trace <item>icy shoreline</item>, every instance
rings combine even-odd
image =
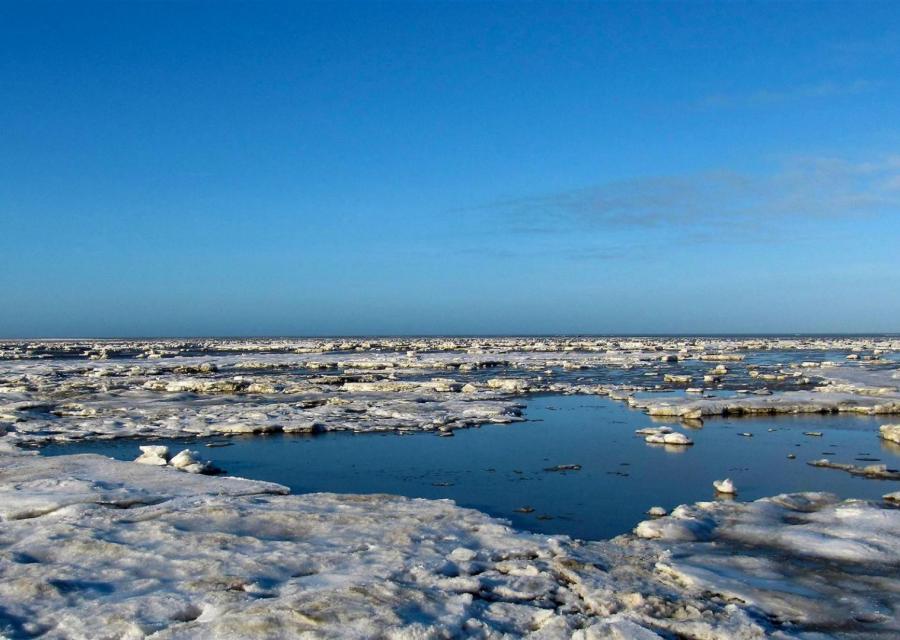
[[[49,458],[4,446],[0,462],[0,630],[10,637],[83,638],[111,637],[200,638],[275,638],[309,633],[316,637],[496,637],[503,634],[540,638],[597,637],[648,638],[677,634],[689,638],[807,637],[814,630],[832,637],[892,637],[900,632],[900,536],[900,509],[858,501],[840,502],[826,494],[794,494],[749,503],[723,502],[694,504],[637,525],[637,535],[594,543],[520,532],[497,520],[449,502],[371,495],[288,495],[280,485],[232,478],[213,478],[84,454]]]

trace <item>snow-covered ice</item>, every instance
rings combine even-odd
[[[688,446],[693,445],[693,441],[684,434],[679,432],[666,433],[650,434],[645,437],[645,442],[653,444],[660,444],[680,446]]]
[[[888,424],[880,426],[879,434],[882,439],[895,443],[900,444],[900,424]]]
[[[817,467],[841,470],[845,471],[853,475],[877,479],[888,480],[900,480],[900,470],[888,468],[886,464],[875,464],[862,466],[846,463],[840,463],[832,461],[826,458],[811,461],[807,464]]]
[[[725,478],[727,479],[713,481],[713,486],[716,492],[723,494],[729,495],[733,495],[737,493],[737,490],[733,482],[730,478]]]
[[[155,445],[145,445],[139,447],[142,453],[134,462],[141,464],[145,464],[159,466],[166,466],[169,462],[169,449],[167,446]]]
[[[624,401],[655,416],[697,419],[707,415],[846,411],[871,414],[900,413],[897,360],[888,359],[900,352],[900,340],[889,338],[491,338],[339,340],[73,341],[0,342],[0,429],[22,444],[97,438],[206,436],[273,432],[450,430],[492,422],[520,421],[523,396],[535,393],[597,394]],[[691,396],[657,398],[653,392],[639,399],[637,392],[681,391],[690,383]],[[853,361],[809,360],[814,353],[858,355]],[[730,387],[740,393],[721,398],[707,391]]]
[[[636,434],[644,436],[645,442],[652,444],[661,444],[679,446],[688,446],[693,445],[693,441],[684,434],[679,432],[674,431],[671,427],[664,426],[658,427],[649,427],[636,430]]]
[[[652,511],[653,518],[637,525],[634,534],[596,543],[515,531],[508,524],[451,503],[376,495],[291,495],[279,484],[180,472],[202,470],[206,464],[191,447],[172,456],[167,448],[145,443],[137,465],[87,454],[44,457],[18,447],[46,442],[125,437],[142,438],[323,431],[430,431],[447,434],[461,427],[521,421],[522,399],[533,393],[598,394],[688,426],[700,426],[702,416],[810,412],[900,413],[897,338],[435,338],[300,340],[0,341],[0,636],[58,638],[281,638],[285,636],[419,638],[443,637],[630,638],[898,637],[900,633],[900,498],[889,492],[880,503],[840,500],[825,494],[787,494],[750,503],[723,500]],[[653,427],[641,435],[668,443],[689,438],[669,427]],[[549,469],[576,471],[577,463]]]
[[[666,637],[715,638],[805,637],[812,630],[834,637],[890,637],[900,633],[900,537],[900,510],[818,494],[785,495],[750,503],[698,503],[639,524],[634,534],[601,543],[523,533],[476,511],[459,508],[449,502],[374,495],[285,495],[284,487],[260,482],[183,474],[170,468],[121,462],[89,454],[44,458],[8,449],[0,455],[0,574],[0,630],[10,637],[77,638],[153,638],[425,637],[642,638]]]

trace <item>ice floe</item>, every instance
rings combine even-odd
[[[688,446],[693,445],[693,441],[684,434],[679,432],[675,432],[671,427],[664,426],[658,427],[649,427],[636,430],[635,434],[644,436],[645,442],[652,444],[662,444],[678,446]]]
[[[845,463],[838,463],[824,458],[808,462],[812,466],[824,468],[835,469],[845,471],[853,475],[875,479],[890,480],[900,480],[900,470],[890,469],[885,464],[877,464],[862,466]]]
[[[688,446],[693,445],[693,441],[681,432],[672,432],[670,433],[650,434],[645,437],[645,442],[653,444],[661,444],[679,446]]]

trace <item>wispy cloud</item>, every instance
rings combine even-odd
[[[743,93],[716,93],[705,96],[697,102],[697,107],[712,109],[718,108],[751,107],[777,105],[789,102],[864,94],[878,89],[882,83],[864,79],[859,79],[848,82],[824,81],[816,83],[801,84],[788,87],[776,88],[763,88],[755,91]]]
[[[890,61],[892,56],[900,52],[900,32],[893,30],[880,34],[868,34],[865,39],[840,40],[832,42],[828,46],[829,51],[838,57],[838,61],[846,64],[863,65],[870,65],[874,62],[882,64]]]
[[[723,171],[673,176],[651,176],[559,193],[501,201],[477,208],[479,212],[491,211],[499,215],[506,231],[516,233],[542,234],[639,229],[658,229],[684,240],[700,242],[713,238],[724,229],[763,236],[772,224],[794,221],[823,221],[829,219],[861,219],[884,215],[900,215],[900,154],[868,162],[852,162],[838,158],[807,157],[794,159],[770,173],[746,173]]]
[[[625,246],[609,247],[595,244],[588,244],[584,246],[573,246],[566,242],[564,246],[553,246],[536,248],[532,246],[527,247],[513,246],[499,247],[495,245],[476,244],[475,246],[463,246],[451,250],[454,255],[466,259],[477,258],[489,255],[494,258],[516,259],[526,256],[532,259],[558,258],[562,257],[572,261],[613,262],[628,258],[640,257],[647,252],[648,247],[631,245]]]

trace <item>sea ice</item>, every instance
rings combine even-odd
[[[900,424],[886,424],[879,427],[879,434],[882,439],[899,444],[900,444]]]
[[[169,450],[167,446],[153,445],[139,446],[142,453],[134,462],[142,464],[146,464],[160,466],[165,466],[168,462]]]
[[[845,463],[839,463],[824,458],[808,462],[811,466],[834,469],[845,471],[853,475],[875,479],[888,480],[900,480],[900,471],[893,469],[889,469],[885,464],[878,464],[861,466]]]
[[[452,502],[373,495],[285,495],[285,488],[267,483],[177,473],[173,468],[125,463],[91,454],[46,458],[5,447],[0,455],[0,568],[0,634],[11,637],[78,638],[116,637],[193,638],[373,637],[696,638],[809,638],[816,632],[839,638],[892,637],[900,633],[899,510],[820,494],[785,495],[750,503],[722,502],[685,505],[637,526],[635,535],[594,543],[521,532],[476,511],[456,507]]]
[[[888,493],[881,504],[839,500],[825,494],[787,494],[750,503],[720,500],[676,507],[669,516],[656,508],[630,535],[596,543],[515,531],[505,523],[446,502],[373,495],[289,495],[280,485],[178,472],[206,465],[191,448],[170,458],[167,448],[145,444],[137,465],[91,455],[45,457],[21,451],[17,445],[99,438],[226,436],[241,433],[349,431],[429,431],[445,434],[470,426],[521,421],[525,393],[599,394],[657,416],[698,423],[703,416],[822,412],[900,414],[899,338],[702,338],[521,338],[0,341],[0,636],[58,638],[134,637],[179,638],[386,637],[683,638],[900,637],[900,513],[898,492]],[[653,427],[638,434],[667,444],[690,439],[668,427]],[[822,462],[849,472],[893,478],[891,469]],[[717,386],[697,393],[691,382],[706,376]],[[895,443],[893,428],[881,429],[882,438]],[[563,464],[551,470],[575,470],[579,465]],[[739,392],[714,397],[720,388]]]
[[[718,493],[725,494],[736,494],[737,492],[736,488],[733,482],[730,478],[727,478],[723,480],[716,480],[712,482],[713,486]]]
[[[688,446],[693,445],[693,441],[685,435],[679,432],[675,432],[671,427],[664,426],[658,427],[649,427],[636,430],[636,434],[645,436],[645,442],[653,444],[663,444],[679,446]]]
[[[653,444],[662,444],[680,446],[688,446],[693,445],[693,441],[682,433],[678,432],[654,434],[645,436],[645,442]]]
[[[385,339],[371,340],[39,341],[0,341],[0,430],[21,443],[121,437],[175,437],[268,432],[433,430],[521,420],[521,396],[532,393],[601,394],[652,414],[692,420],[708,415],[845,411],[872,414],[900,413],[899,367],[882,358],[900,351],[900,340],[888,338],[641,338],[523,338]],[[798,360],[772,364],[744,363],[749,353],[854,351],[864,357],[839,364]],[[635,398],[638,391],[698,390],[687,383],[706,374],[744,391],[731,397],[709,397],[704,393],[658,399],[651,393]],[[718,363],[710,370],[697,365],[706,362]]]

